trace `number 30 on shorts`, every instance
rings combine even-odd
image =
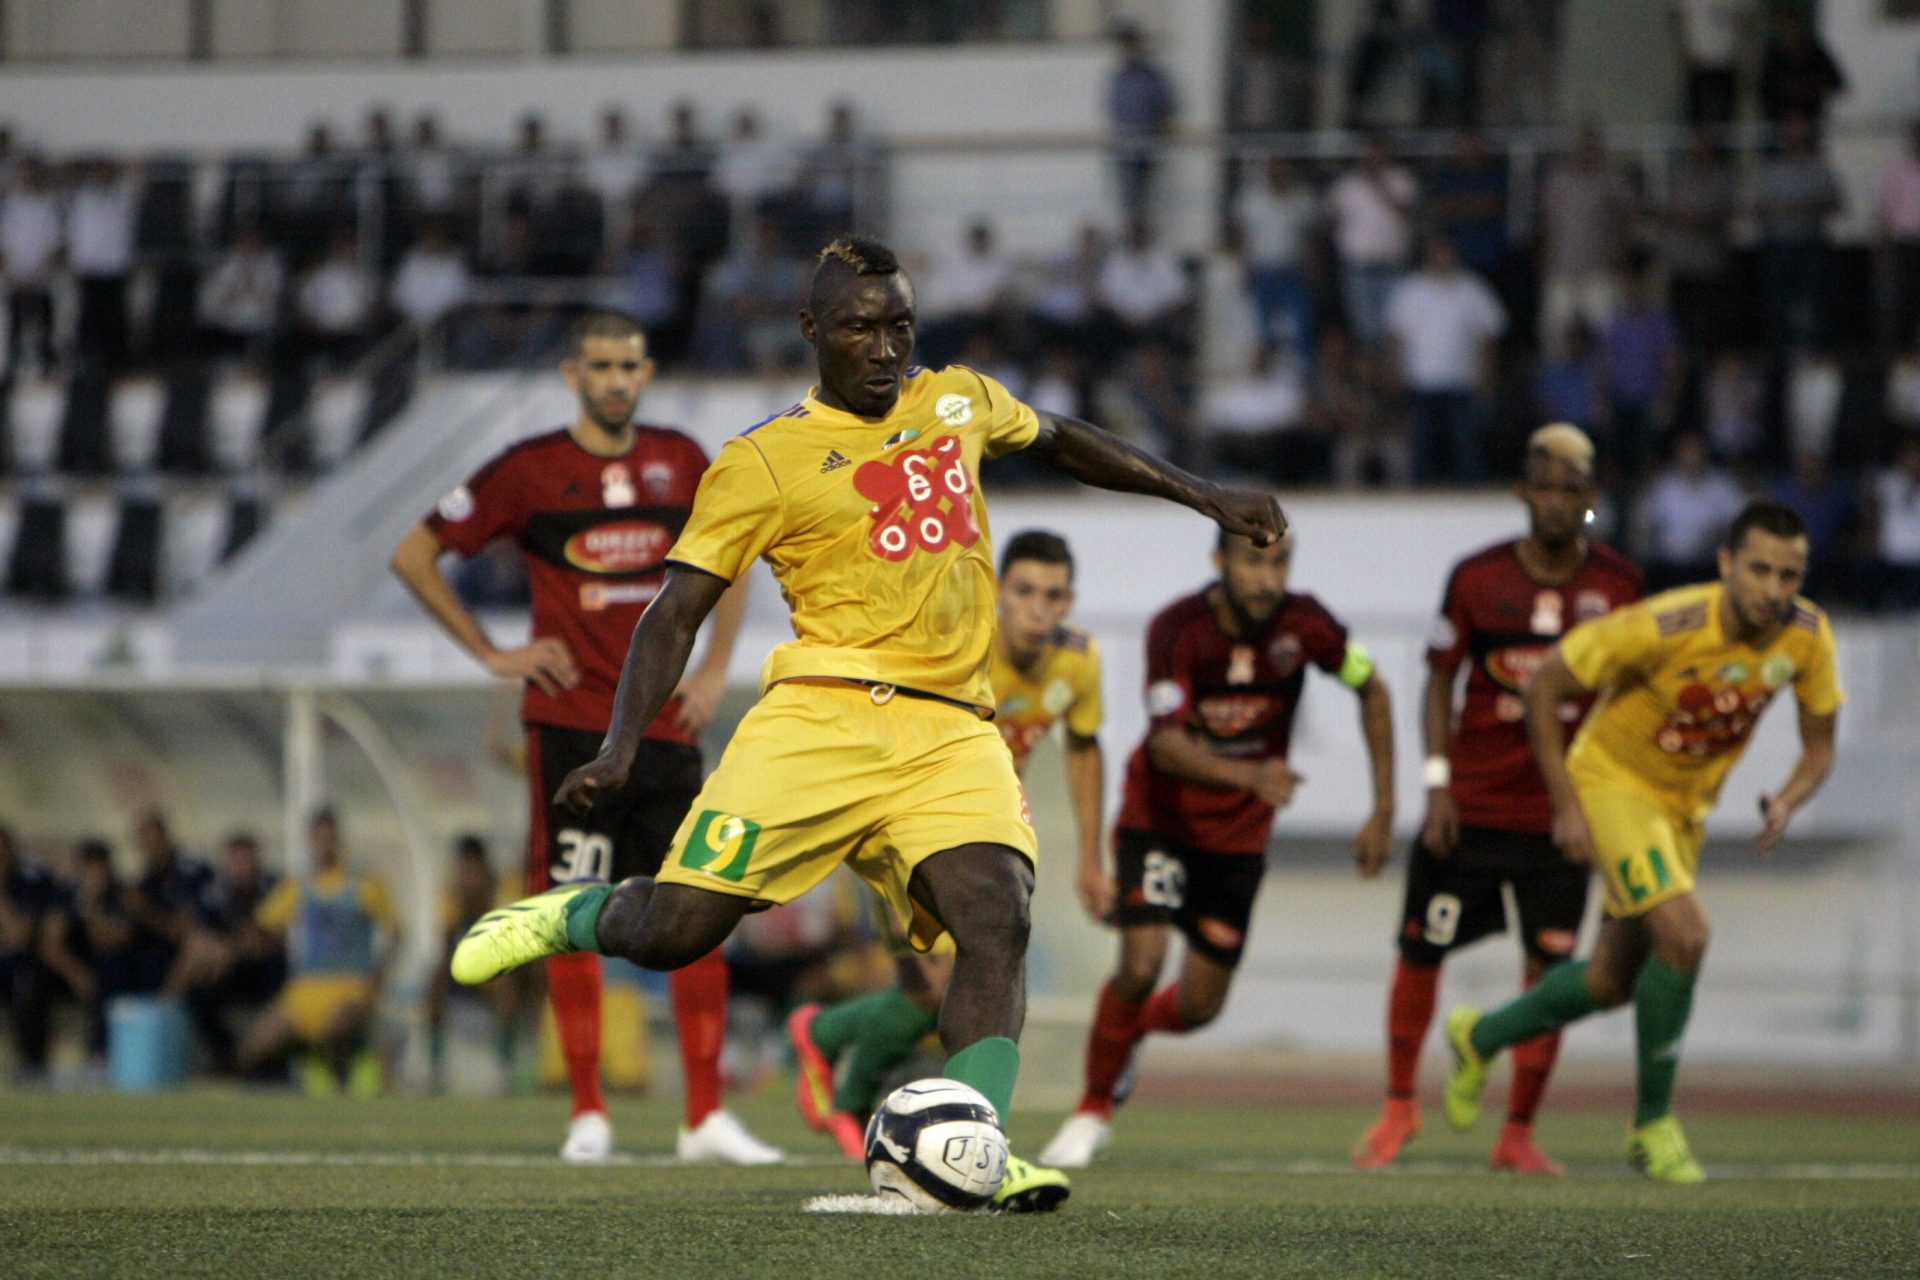
[[[568,827],[559,832],[556,838],[558,849],[552,869],[552,878],[555,883],[570,883],[584,881],[606,881],[610,879],[613,848],[611,839],[605,835]]]
[[[1176,910],[1184,904],[1186,871],[1183,863],[1159,850],[1152,850],[1145,855],[1141,886],[1142,896],[1149,905]]]

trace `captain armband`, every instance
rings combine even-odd
[[[1356,641],[1349,641],[1342,664],[1338,672],[1338,678],[1344,684],[1356,690],[1362,688],[1373,675],[1375,668],[1374,661],[1366,648]]]

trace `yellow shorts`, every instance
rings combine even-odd
[[[367,978],[357,975],[317,975],[290,979],[282,991],[279,1003],[282,1012],[299,1037],[306,1042],[319,1041],[325,1037],[339,1011],[349,1004],[371,1002],[372,986]]]
[[[1694,890],[1704,830],[1702,824],[1656,799],[1627,788],[1582,780],[1575,784],[1593,837],[1596,863],[1605,888],[1604,913],[1609,918],[1640,916],[1662,903]]]
[[[771,687],[743,720],[679,829],[657,880],[778,904],[801,897],[844,861],[883,896],[918,950],[932,946],[945,927],[913,903],[906,889],[915,866],[935,853],[970,843],[1006,844],[1034,863],[1038,849],[1010,753],[993,724],[950,704],[897,695],[879,704],[865,688],[782,682]]]

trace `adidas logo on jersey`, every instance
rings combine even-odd
[[[850,460],[843,455],[836,449],[829,452],[820,469],[820,473],[824,474],[850,465]]]

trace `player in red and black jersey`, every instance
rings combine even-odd
[[[1529,534],[1470,555],[1453,569],[1430,643],[1423,717],[1427,806],[1422,831],[1411,852],[1388,1015],[1389,1091],[1381,1116],[1352,1152],[1356,1167],[1375,1168],[1390,1164],[1421,1127],[1415,1089],[1419,1053],[1433,1016],[1440,967],[1447,953],[1507,929],[1504,887],[1512,888],[1528,986],[1572,954],[1586,905],[1590,869],[1569,862],[1550,841],[1552,808],[1528,742],[1522,694],[1533,672],[1567,630],[1641,597],[1642,574],[1619,553],[1583,534],[1594,495],[1591,442],[1580,430],[1560,423],[1535,432],[1528,442],[1523,480],[1515,492],[1529,512]],[[1516,1046],[1508,1120],[1490,1158],[1494,1169],[1557,1175],[1562,1169],[1533,1144],[1532,1123],[1558,1048],[1557,1034]],[[1587,704],[1567,704],[1561,716],[1571,727],[1585,714]],[[1467,666],[1464,695],[1456,718],[1454,697],[1461,667]]]
[[[531,792],[528,890],[580,880],[613,881],[656,872],[704,777],[697,736],[717,708],[744,606],[744,581],[729,589],[716,609],[705,657],[647,730],[640,763],[617,792],[601,797],[584,817],[551,804],[562,778],[596,756],[611,719],[614,695],[634,627],[666,578],[665,558],[687,519],[708,459],[696,441],[675,430],[636,424],[632,417],[653,373],[641,328],[619,312],[594,312],[576,325],[563,371],[579,398],[580,414],[572,425],[522,441],[488,462],[406,535],[393,556],[393,569],[442,627],[494,675],[526,682],[521,711]],[[676,1148],[682,1159],[770,1164],[781,1154],[754,1139],[720,1104],[719,1056],[724,1036],[728,971],[718,950],[672,975],[670,986],[686,1079],[686,1123]],[[548,982],[573,1092],[574,1115],[562,1157],[593,1162],[611,1154],[612,1140],[599,1080],[601,979],[599,956],[575,953],[547,961]],[[522,647],[497,648],[438,568],[444,551],[468,557],[499,537],[513,540],[522,551],[532,595],[532,639]]]
[[[1316,598],[1287,590],[1293,541],[1291,533],[1269,548],[1223,534],[1214,557],[1220,580],[1166,607],[1150,624],[1147,642],[1148,735],[1129,762],[1115,836],[1115,923],[1122,933],[1118,969],[1101,990],[1089,1039],[1084,1098],[1040,1157],[1042,1165],[1082,1168],[1108,1143],[1121,1080],[1141,1039],[1150,1032],[1184,1033],[1212,1022],[1225,1001],[1243,946],[1275,813],[1289,803],[1301,781],[1286,759],[1308,664],[1334,676],[1357,693],[1372,775],[1375,806],[1353,845],[1361,875],[1372,877],[1389,856],[1393,808],[1391,715],[1388,690],[1367,653]],[[1155,990],[1175,927],[1185,937],[1186,952],[1177,981]]]

